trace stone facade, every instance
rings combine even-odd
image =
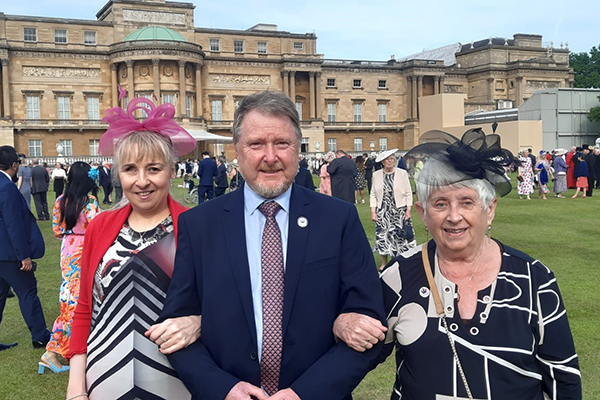
[[[185,127],[229,136],[236,104],[245,96],[261,90],[282,91],[292,98],[301,114],[304,137],[303,151],[326,152],[330,147],[347,150],[377,151],[388,148],[408,149],[416,143],[420,134],[418,98],[439,93],[461,93],[466,95],[465,110],[496,108],[498,101],[512,100],[517,106],[539,89],[572,86],[573,73],[568,64],[568,50],[542,46],[542,37],[535,35],[515,35],[513,39],[491,39],[465,45],[455,54],[456,62],[448,66],[442,60],[420,59],[373,61],[330,60],[316,53],[316,34],[297,34],[279,31],[275,25],[260,24],[246,30],[207,29],[194,26],[193,4],[160,0],[111,0],[96,14],[97,20],[77,20],[6,15],[0,12],[0,59],[2,63],[0,86],[0,142],[15,145],[19,151],[28,155],[41,149],[41,156],[56,156],[55,145],[59,140],[70,140],[73,155],[89,155],[105,127],[99,120],[107,108],[124,105],[119,99],[119,87],[127,91],[127,99],[139,95],[175,103],[177,120]],[[157,37],[129,39],[128,35],[149,27],[174,31],[180,39]],[[196,152],[215,149],[212,144],[199,143]],[[231,159],[234,155],[232,144],[226,144],[223,150]]]

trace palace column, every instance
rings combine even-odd
[[[154,93],[155,97],[159,100],[157,100],[160,104],[160,77],[159,70],[160,60],[158,59],[152,59],[153,71],[153,75]]]
[[[445,92],[444,87],[445,77],[443,76],[441,76],[439,82],[439,93],[442,94]]]
[[[186,60],[178,60],[179,68],[179,90],[180,106],[176,113],[178,117],[185,115],[186,106],[185,91],[185,70]]]
[[[2,75],[2,79],[3,101],[3,117],[10,118],[11,114],[10,105],[9,77],[8,67],[9,63],[9,59],[1,59]]]
[[[522,99],[522,85],[523,77],[517,77],[516,80],[516,97],[515,106],[517,107],[521,105]]]
[[[283,84],[283,93],[288,96],[289,96],[289,71],[284,71],[282,72]]]
[[[418,74],[417,79],[417,98],[419,98],[423,96],[423,76]],[[415,118],[419,118],[418,106],[418,102],[415,98],[415,111],[414,109],[415,114]]]
[[[316,109],[315,114],[315,118],[321,118],[320,112],[321,108],[321,98],[320,100],[321,94],[321,72],[317,72],[316,75],[316,86],[315,105]]]
[[[201,118],[203,115],[203,111],[202,88],[201,75],[202,65],[198,62],[195,66],[196,80],[195,78],[196,84],[196,118]]]
[[[493,85],[494,81],[494,78],[488,78],[487,81],[487,101],[490,103],[492,103],[494,99],[494,89]]]
[[[406,120],[408,120],[412,118],[412,101],[411,97],[412,77],[410,76],[406,76],[406,82],[407,80],[406,89],[405,103],[406,105]]]
[[[295,104],[295,77],[296,71],[290,71],[290,95],[289,95],[293,103]]]
[[[111,75],[111,82],[112,98],[111,96],[112,107],[118,107],[119,105],[118,100],[119,94],[118,85],[117,72],[118,66],[116,63],[112,63],[111,65],[110,63]]]
[[[315,105],[316,101],[315,90],[315,72],[310,71],[309,74],[309,86],[310,108],[310,119],[312,119],[316,118],[315,115],[315,109],[316,111]]]
[[[439,76],[434,76],[434,94],[439,94],[439,82],[441,77]]]
[[[412,83],[411,90],[411,95],[412,105],[411,118],[416,120],[417,116],[417,77],[412,75],[411,79]]]
[[[128,100],[130,101],[135,97],[134,78],[134,63],[132,60],[129,60],[125,61],[127,68],[127,84]]]

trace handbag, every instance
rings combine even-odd
[[[524,179],[522,175],[518,175],[517,178],[518,181],[520,182],[524,182]]]

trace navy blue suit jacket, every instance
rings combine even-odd
[[[279,389],[291,388],[304,400],[322,400],[351,399],[351,392],[369,370],[375,367],[380,345],[363,353],[354,352],[342,342],[335,342],[332,329],[335,318],[342,312],[359,312],[383,320],[382,293],[372,252],[354,205],[306,189],[294,184],[291,192],[283,317],[283,350]],[[260,372],[244,223],[244,190],[238,190],[187,211],[180,216],[175,269],[161,319],[202,313],[202,335],[197,342],[169,356],[169,360],[193,395],[194,399],[222,400],[237,382],[244,381],[260,387]],[[303,228],[297,222],[299,217],[305,217],[309,224]],[[212,229],[197,229],[209,225]]]
[[[36,222],[35,218],[29,209],[23,197],[15,185],[4,173],[0,173],[0,260],[5,261],[21,261],[27,258],[37,259],[43,257],[45,251],[45,247],[42,235]]]
[[[217,174],[215,179],[215,183],[216,187],[225,188],[229,187],[228,186],[227,170],[226,165],[222,164],[217,167]]]
[[[209,158],[203,158],[199,163],[198,171],[199,181],[199,186],[213,186],[213,179],[217,174],[217,167],[216,163],[213,159]]]
[[[104,171],[104,167],[102,165],[98,167],[99,179],[99,184],[102,186],[111,186],[112,184],[111,171],[112,170],[108,169],[108,173]]]

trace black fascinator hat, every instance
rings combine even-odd
[[[462,181],[476,179],[485,179],[494,185],[497,195],[501,197],[509,193],[512,189],[511,183],[505,173],[504,167],[514,163],[519,164],[510,151],[501,147],[500,135],[494,134],[486,135],[480,127],[466,131],[460,139],[446,132],[435,130],[429,131],[420,136],[419,144],[411,149],[405,156],[407,168],[409,172],[417,182],[439,187],[450,185]],[[421,173],[424,164],[433,159],[453,169],[455,173],[451,174],[454,178],[442,178],[446,174],[437,174],[435,168],[427,168]]]

